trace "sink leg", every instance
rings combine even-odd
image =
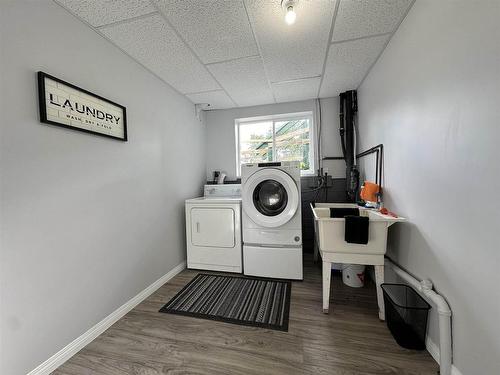
[[[323,288],[322,286],[323,292],[323,313],[327,314],[329,311],[330,292],[331,276],[331,264],[333,263],[324,261],[322,263],[322,274]]]
[[[385,319],[385,309],[383,296],[383,292],[381,286],[382,283],[384,283],[384,265],[376,265],[374,266],[375,270],[376,287],[377,295],[377,299],[379,310],[379,319],[382,321],[386,320]]]

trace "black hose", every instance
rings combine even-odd
[[[345,160],[346,158],[346,150],[345,141],[343,136],[341,136],[341,142],[342,150],[344,157]]]
[[[339,115],[340,123],[339,130],[341,142],[342,151],[344,159],[347,161],[346,156],[346,148],[344,136],[345,132],[345,120],[344,109],[345,93],[341,93],[339,96]]]

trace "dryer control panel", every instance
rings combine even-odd
[[[204,186],[204,197],[241,197],[241,184],[209,184]]]

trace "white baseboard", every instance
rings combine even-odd
[[[87,331],[48,359],[30,372],[27,375],[47,375],[59,367],[80,350],[90,343],[121,318],[163,285],[186,268],[186,262],[184,261],[138,294]]]
[[[427,335],[426,340],[426,348],[427,350],[438,364],[439,364],[440,360],[440,352],[438,344],[437,346]],[[462,374],[452,363],[451,371],[451,375],[462,375]]]

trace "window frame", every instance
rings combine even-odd
[[[240,149],[240,125],[247,125],[252,123],[267,122],[272,122],[273,146],[273,161],[275,161],[276,154],[275,150],[276,144],[275,140],[276,136],[276,128],[275,123],[281,121],[292,121],[298,119],[308,119],[310,124],[309,154],[310,168],[307,170],[300,170],[301,176],[311,176],[315,175],[316,159],[316,132],[314,119],[314,115],[312,111],[306,111],[304,112],[299,112],[265,116],[260,116],[245,118],[241,118],[235,119],[235,137],[236,159],[236,176],[241,178]]]

